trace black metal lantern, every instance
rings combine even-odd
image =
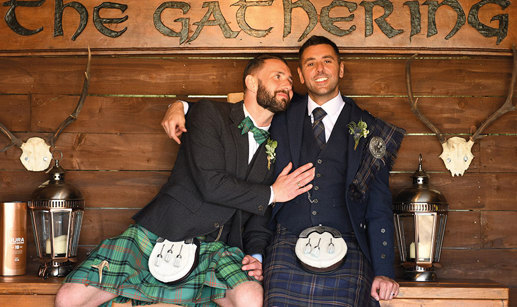
[[[73,263],[76,262],[78,244],[84,209],[84,200],[80,191],[76,188],[69,184],[64,182],[64,175],[65,171],[59,166],[59,162],[57,159],[55,165],[50,171],[49,179],[38,187],[32,194],[32,199],[29,203],[29,209],[39,258],[42,263],[40,267],[38,275],[45,278],[49,276],[56,277],[62,277],[67,275],[73,268]]]
[[[418,169],[413,175],[413,186],[404,190],[398,194],[394,201],[394,219],[401,262],[404,269],[404,278],[416,281],[435,281],[437,277],[433,267],[439,262],[443,241],[448,211],[448,204],[445,198],[440,192],[429,187],[429,177],[422,168],[422,155],[420,155]]]

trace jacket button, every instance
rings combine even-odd
[[[361,222],[359,225],[360,228],[363,228],[363,224]]]
[[[383,241],[382,244],[383,246],[387,246],[387,242],[385,241]]]
[[[313,202],[314,203],[316,204],[320,201],[318,199],[314,199]]]
[[[214,223],[214,227],[216,228],[219,228],[220,224],[219,226],[219,223],[215,222],[217,223]]]
[[[321,176],[320,172],[319,174],[318,172],[316,175],[317,178],[320,178]]]
[[[317,211],[313,210],[315,211],[312,211],[312,215],[317,215]]]
[[[380,231],[381,233],[385,233],[386,231],[383,227]]]
[[[264,208],[263,205],[259,205],[258,208],[259,211],[263,211]]]
[[[319,186],[314,186],[314,190],[317,190],[315,191],[319,190]]]
[[[385,259],[386,257],[387,256],[383,253],[382,255],[381,253],[381,259]]]
[[[322,164],[323,161],[320,159],[318,159],[317,162],[318,164]]]

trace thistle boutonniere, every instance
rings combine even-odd
[[[360,138],[362,137],[366,138],[369,134],[369,130],[367,130],[367,123],[361,120],[357,123],[353,122],[353,121],[348,124],[349,132],[353,137],[355,142],[354,148],[354,152],[355,151],[358,145]]]
[[[276,160],[276,155],[275,150],[277,146],[277,141],[273,140],[270,138],[268,138],[265,147],[267,156],[268,166],[268,170],[270,170],[271,166],[271,164],[275,162]]]

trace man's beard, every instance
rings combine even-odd
[[[289,92],[281,90],[275,92],[271,95],[259,80],[257,92],[257,101],[260,106],[274,113],[276,113],[281,111],[285,111],[290,102],[290,98],[284,98],[280,99],[281,100],[276,99],[276,94],[284,91],[287,95],[289,97]]]

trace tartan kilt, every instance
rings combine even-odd
[[[371,266],[361,251],[353,235],[342,235],[347,244],[348,250],[343,263],[339,268],[331,272],[321,273],[311,273],[304,269],[299,262],[295,254],[295,247],[298,236],[289,232],[284,228],[278,226],[274,241],[267,249],[264,265],[264,289],[265,293],[264,306],[273,306],[277,307],[294,306],[312,307],[319,306],[343,306],[354,307],[379,306],[379,304],[370,294],[373,277]]]
[[[241,269],[244,254],[239,248],[231,247],[221,242],[201,242],[199,260],[198,265],[186,280],[176,285],[171,286],[156,280],[148,270],[148,260],[158,236],[150,232],[141,226],[133,224],[123,233],[116,237],[104,240],[88,257],[85,261],[73,270],[66,278],[64,282],[69,283],[79,283],[95,287],[119,296],[101,306],[111,306],[112,302],[123,303],[130,301],[135,305],[145,305],[157,303],[165,303],[189,306],[217,306],[211,301],[224,297],[227,289],[231,289],[244,282],[256,280]],[[91,266],[100,264],[104,260],[108,261],[109,268],[104,268],[101,282],[99,282],[99,270]]]

